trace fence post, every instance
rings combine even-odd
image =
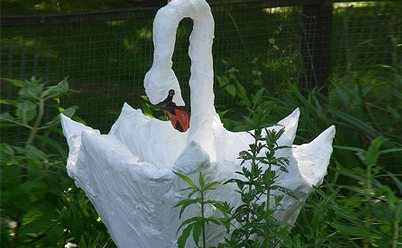
[[[328,95],[327,81],[330,75],[331,70],[330,65],[331,36],[332,28],[332,15],[333,7],[332,0],[328,0],[318,3],[314,1],[311,3],[306,3],[303,7],[303,15],[302,19],[304,26],[304,33],[302,34],[301,49],[304,65],[303,71],[300,78],[299,85],[304,96],[308,96],[309,92],[315,87],[320,88],[323,95]]]

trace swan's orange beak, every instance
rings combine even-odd
[[[189,117],[187,111],[184,109],[182,109],[176,108],[174,112],[175,112],[175,115],[167,111],[166,111],[170,118],[172,124],[175,129],[181,132],[186,132],[189,127]]]
[[[172,101],[175,93],[174,90],[170,89],[167,98],[161,102],[156,105],[166,111],[170,119],[172,124],[175,129],[181,132],[186,132],[189,127],[189,116],[187,110],[185,106],[178,106]]]

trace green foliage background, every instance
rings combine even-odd
[[[288,71],[290,62],[300,57],[291,47],[292,43],[281,42],[280,36],[284,34],[278,29],[273,31],[267,58],[250,55],[244,57],[250,68],[240,71],[235,61],[223,57],[214,62],[224,64],[226,72],[216,76],[216,106],[228,130],[246,130],[246,125],[239,117],[257,111],[262,108],[270,110],[266,125],[277,122],[295,108],[300,107],[302,113],[296,143],[308,142],[328,126],[335,124],[337,128],[333,155],[324,184],[313,193],[306,203],[291,234],[294,247],[397,247],[401,245],[402,193],[402,152],[402,54],[401,15],[382,19],[392,9],[402,8],[399,2],[383,2],[379,3],[367,3],[368,7],[357,8],[338,16],[345,27],[350,27],[353,18],[363,21],[377,17],[377,22],[369,27],[386,28],[389,36],[375,40],[363,37],[356,38],[352,32],[343,34],[350,38],[333,59],[339,63],[330,80],[328,96],[322,96],[319,89],[310,92],[308,98],[301,95],[296,76]],[[7,104],[9,115],[2,113],[1,176],[1,247],[63,247],[68,242],[76,243],[81,247],[115,247],[106,229],[82,190],[78,189],[66,173],[66,144],[57,142],[62,138],[56,115],[69,109],[64,109],[62,93],[43,98],[38,97],[53,86],[29,79],[42,86],[32,86],[34,94],[27,90],[8,99],[2,97],[2,111]],[[2,14],[19,14],[37,12],[59,12],[77,10],[86,10],[95,6],[104,8],[128,6],[120,1],[89,1],[84,5],[79,1],[26,1],[2,0]],[[271,73],[280,73],[277,80],[283,81],[274,93],[268,87],[266,76],[259,69],[262,65],[272,69]],[[158,112],[143,101],[145,112],[158,117]],[[83,93],[61,90],[65,97]],[[24,83],[12,80],[13,85],[21,91]],[[268,56],[279,52],[284,55],[277,60]],[[226,102],[218,99],[229,99],[237,104],[235,108]],[[392,58],[389,63],[384,63],[383,53]],[[110,111],[109,118],[112,122],[118,113]],[[43,116],[40,109],[42,99],[46,104]],[[37,128],[35,135],[28,126]],[[3,135],[15,132],[18,136]],[[78,106],[86,104],[77,101]],[[385,46],[378,45],[385,41]]]

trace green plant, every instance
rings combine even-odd
[[[2,99],[0,103],[11,105],[16,109],[13,115],[7,112],[0,114],[1,128],[8,128],[8,132],[16,127],[25,128],[26,132],[19,132],[20,136],[13,137],[13,144],[3,142],[0,149],[1,155],[1,218],[2,230],[1,245],[7,247],[36,247],[53,246],[57,243],[63,228],[58,222],[58,202],[60,191],[58,191],[59,177],[66,155],[61,147],[51,136],[54,130],[59,124],[58,116],[48,121],[44,121],[46,108],[53,108],[68,116],[72,116],[77,108],[75,106],[65,109],[61,108],[58,98],[68,92],[67,78],[53,86],[47,86],[33,76],[30,80],[23,81],[19,80],[3,79],[10,82],[19,89],[18,93],[19,98],[15,100],[7,99]],[[52,100],[52,104],[47,103]]]
[[[70,91],[66,78],[56,85],[49,85],[33,76],[30,80],[20,81],[22,80],[4,79],[19,89],[17,99],[1,99],[2,108],[7,106],[15,109],[14,113],[10,112],[5,112],[0,115],[2,134],[2,143],[0,147],[1,185],[1,247],[63,247],[69,242],[74,243],[82,247],[115,247],[105,227],[101,222],[94,208],[86,197],[83,191],[75,187],[73,180],[67,176],[66,167],[66,161],[67,155],[64,151],[64,147],[58,142],[61,133],[59,116],[60,112],[80,122],[80,118],[73,117],[76,106],[65,109],[61,107],[59,98],[66,94]]]
[[[341,185],[340,188],[349,192],[345,195],[340,197],[338,210],[340,217],[340,221],[336,226],[340,233],[348,237],[347,242],[351,244],[355,247],[396,247],[401,244],[400,235],[400,227],[402,220],[402,199],[397,196],[402,194],[402,183],[395,174],[387,173],[379,174],[384,169],[381,164],[380,156],[385,154],[392,153],[401,152],[402,148],[396,148],[380,150],[381,145],[385,142],[385,138],[381,136],[372,141],[368,149],[364,150],[360,148],[339,146],[338,148],[354,151],[364,165],[364,167],[352,168],[352,169],[342,166],[338,169],[339,173],[359,182],[359,183],[352,186],[348,185]],[[398,188],[399,192],[393,192],[389,185],[384,185],[379,179],[382,177],[386,177],[394,181]]]
[[[312,192],[301,210],[297,221],[294,227],[292,228],[290,236],[293,237],[293,244],[284,247],[338,247],[338,239],[339,235],[335,226],[338,220],[337,215],[337,202],[336,202],[340,190],[334,182],[336,182],[336,177],[332,183],[325,180],[323,185]]]
[[[277,142],[283,133],[283,128],[279,131],[265,129],[266,135],[262,135],[261,120],[256,113],[253,113],[254,118],[248,120],[253,126],[257,128],[254,133],[250,133],[254,138],[255,142],[249,146],[251,148],[246,151],[242,151],[239,155],[242,160],[242,164],[246,162],[250,162],[250,169],[243,165],[242,172],[236,172],[246,179],[231,179],[227,182],[233,182],[237,184],[241,196],[242,204],[233,211],[232,215],[232,219],[239,223],[241,227],[235,227],[231,234],[230,238],[226,240],[226,245],[230,247],[275,247],[288,237],[289,230],[287,225],[275,219],[273,216],[280,206],[280,202],[284,196],[271,194],[273,190],[277,190],[292,197],[296,198],[292,191],[280,186],[275,185],[276,173],[273,167],[278,167],[282,171],[287,172],[286,166],[290,163],[285,157],[275,157],[275,153],[281,149],[288,148],[285,146],[279,146]],[[271,204],[271,196],[274,196],[275,203]],[[259,155],[264,151],[263,156]],[[265,202],[260,200],[265,198]]]
[[[80,247],[89,248],[97,247],[110,248],[114,248],[116,247],[111,238],[94,207],[86,196],[83,191],[75,186],[73,180],[64,175],[62,182],[63,191],[59,196],[59,209],[58,211],[59,215],[58,219],[60,223],[64,228],[63,233],[59,234],[60,239],[59,241],[60,247],[64,247],[68,243],[76,244]]]
[[[179,173],[174,172],[191,186],[181,190],[191,190],[187,198],[177,203],[175,207],[181,206],[179,218],[188,206],[195,204],[200,204],[201,208],[201,216],[197,216],[186,220],[180,225],[178,232],[183,226],[187,225],[178,241],[180,247],[184,247],[192,230],[193,238],[198,248],[199,238],[201,234],[203,247],[207,247],[205,240],[205,224],[212,223],[226,226],[228,234],[230,233],[230,237],[225,239],[225,243],[221,243],[218,247],[274,247],[288,239],[289,229],[288,225],[276,220],[273,216],[280,206],[280,202],[284,196],[274,196],[274,204],[270,203],[273,189],[279,191],[292,197],[296,198],[292,191],[275,184],[276,174],[274,166],[287,173],[286,165],[290,162],[284,157],[275,157],[276,151],[289,147],[283,146],[279,146],[277,142],[283,133],[284,129],[278,131],[265,129],[264,135],[261,127],[264,117],[253,112],[253,118],[246,119],[255,127],[259,127],[255,131],[249,133],[254,137],[255,142],[249,146],[249,150],[240,152],[239,156],[242,160],[242,164],[250,162],[250,169],[243,165],[242,171],[237,173],[245,177],[245,179],[230,179],[225,183],[236,183],[243,203],[235,209],[231,208],[227,202],[223,202],[205,199],[204,194],[207,190],[213,190],[221,182],[216,182],[206,183],[203,174],[199,174],[199,187],[189,178]],[[222,212],[223,218],[209,217],[205,217],[205,206],[209,206]],[[262,116],[266,116],[269,112],[265,112]],[[195,194],[199,195],[195,198],[191,198]],[[259,155],[264,150],[264,156]],[[233,223],[235,220],[240,226]],[[229,230],[231,225],[234,230]]]
[[[276,102],[268,98],[267,92],[268,92],[266,88],[262,87],[261,77],[261,71],[256,70],[252,70],[252,76],[249,80],[253,80],[253,84],[254,88],[247,90],[239,80],[239,71],[234,67],[227,69],[225,75],[220,76],[216,76],[219,83],[219,88],[221,91],[229,93],[233,97],[239,99],[236,103],[240,108],[235,110],[236,118],[240,113],[243,117],[250,118],[253,112],[263,111],[269,111],[276,107]],[[250,128],[247,123],[230,118],[224,118],[229,111],[229,109],[225,109],[219,113],[222,121],[227,128],[234,131],[244,131]],[[267,112],[264,121],[269,122],[270,120]],[[227,61],[222,62],[228,66]],[[253,63],[255,63],[257,59],[255,59]],[[223,106],[217,106],[221,108]],[[228,117],[234,117],[233,115]]]
[[[160,120],[166,121],[170,119],[169,118],[165,111],[157,106],[152,104],[147,96],[144,95],[140,97],[145,101],[141,102],[143,114],[152,118],[156,118]]]
[[[179,248],[185,247],[186,242],[192,230],[194,242],[199,248],[199,238],[201,234],[202,240],[202,247],[205,248],[207,247],[205,232],[205,225],[211,222],[218,225],[226,225],[228,229],[227,216],[228,208],[229,208],[228,204],[223,202],[212,200],[205,199],[205,192],[209,190],[214,190],[214,187],[220,184],[220,182],[216,182],[206,183],[205,178],[200,171],[199,176],[199,187],[188,177],[180,173],[174,172],[177,175],[190,185],[190,187],[181,190],[191,190],[187,198],[180,201],[174,206],[177,207],[181,206],[179,217],[180,219],[184,210],[189,206],[195,204],[199,204],[201,207],[201,216],[196,216],[188,219],[183,222],[177,230],[178,233],[183,226],[187,225],[187,227],[183,229],[182,233],[178,240]],[[208,206],[217,209],[223,214],[224,218],[213,217],[215,216],[207,217],[205,215],[205,208]],[[195,199],[191,197],[196,194],[198,195]]]

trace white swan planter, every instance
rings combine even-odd
[[[240,151],[248,149],[248,145],[253,142],[253,138],[246,132],[234,133],[227,131],[223,126],[214,108],[212,47],[214,28],[214,21],[208,4],[203,0],[173,0],[166,6],[160,9],[155,18],[153,31],[155,48],[153,65],[145,77],[145,88],[151,102],[164,108],[170,112],[172,123],[180,132],[174,129],[170,123],[144,116],[140,110],[136,110],[125,104],[119,117],[108,135],[102,135],[96,130],[73,121],[61,114],[61,123],[70,148],[67,166],[68,173],[75,181],[77,186],[83,189],[95,207],[116,245],[120,248],[146,248],[177,247],[177,229],[183,220],[200,214],[200,210],[195,207],[185,210],[181,219],[179,219],[179,208],[172,207],[188,194],[180,190],[188,185],[172,172],[175,171],[184,174],[197,181],[199,171],[203,173],[208,181],[225,181],[233,177],[235,172],[241,170],[240,162],[237,158]],[[336,129],[332,126],[310,143],[299,146],[293,144],[300,110],[296,110],[277,124],[276,130],[285,126],[285,131],[278,144],[292,147],[284,150],[277,156],[285,156],[290,160],[289,173],[276,172],[280,175],[276,183],[293,191],[297,195],[298,200],[285,196],[282,202],[282,211],[276,213],[277,219],[293,224],[304,202],[314,187],[320,185],[326,173],[332,149],[332,142]],[[178,81],[171,67],[177,26],[185,16],[193,19],[194,25],[190,40],[189,55],[191,59],[191,77],[189,82],[191,91],[191,121],[188,129],[188,120],[181,95]],[[226,184],[207,194],[208,198],[228,202],[235,206],[240,203],[239,194],[235,191],[235,184]],[[209,225],[206,233],[208,245],[216,245],[223,240],[225,233],[224,227]],[[212,209],[207,209],[207,215],[215,214]],[[188,245],[193,245],[189,238]]]

